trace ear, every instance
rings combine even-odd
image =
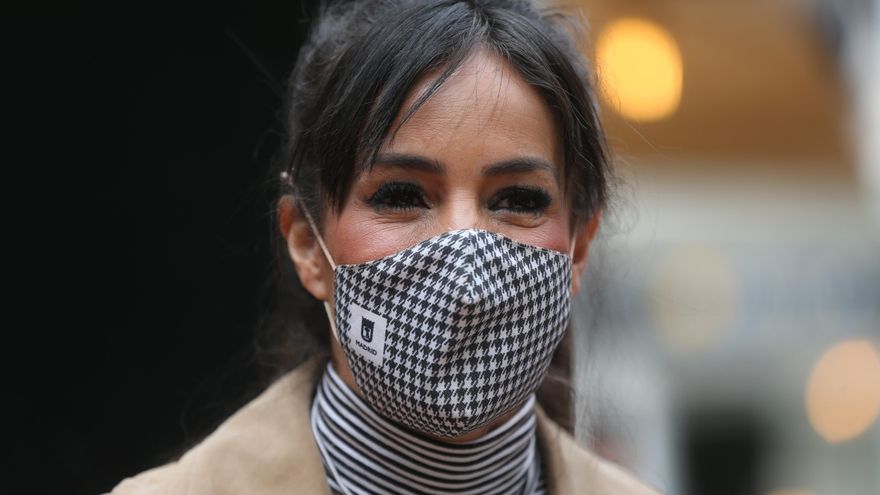
[[[305,217],[300,210],[292,196],[286,195],[278,201],[279,227],[301,283],[316,299],[324,301],[328,300],[332,291],[333,278],[332,270]]]
[[[601,216],[601,212],[596,212],[585,225],[579,227],[574,236],[574,247],[572,255],[572,276],[571,285],[572,297],[576,296],[580,289],[581,280],[586,269],[589,253],[589,248],[592,241],[599,228]]]

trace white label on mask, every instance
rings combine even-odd
[[[349,309],[350,314],[349,321],[350,337],[352,341],[352,348],[364,358],[378,366],[382,367],[384,360],[385,337],[386,327],[386,319],[355,304],[350,304]]]

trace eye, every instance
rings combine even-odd
[[[506,210],[515,213],[527,213],[536,215],[542,213],[549,205],[551,201],[550,195],[542,189],[537,187],[516,186],[506,188],[500,191],[493,196],[489,203],[490,210]]]
[[[372,207],[378,210],[406,210],[414,208],[428,208],[424,193],[418,185],[412,183],[402,182],[389,182],[380,186],[376,192],[372,194],[367,201]]]

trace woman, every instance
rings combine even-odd
[[[537,404],[535,396],[568,325],[571,296],[577,293],[607,194],[608,163],[584,65],[565,30],[522,0],[368,0],[335,3],[325,8],[300,56],[290,82],[287,148],[280,176],[282,191],[277,207],[280,233],[299,280],[314,308],[324,307],[329,324],[310,324],[309,311],[291,317],[292,326],[306,327],[291,344],[316,351],[179,460],[125,481],[112,492],[119,494],[184,493],[563,493],[630,494],[655,493],[623,472],[580,448]],[[551,409],[565,400],[559,395],[543,401]]]

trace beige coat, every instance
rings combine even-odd
[[[309,421],[309,407],[315,384],[317,362],[313,360],[282,377],[259,396],[234,414],[198,445],[189,451],[179,460],[126,479],[113,489],[112,495],[227,495],[238,494],[257,495],[330,494]],[[580,448],[568,434],[556,425],[539,408],[537,428],[551,495],[589,494],[596,495],[649,495],[657,493],[617,467]]]

